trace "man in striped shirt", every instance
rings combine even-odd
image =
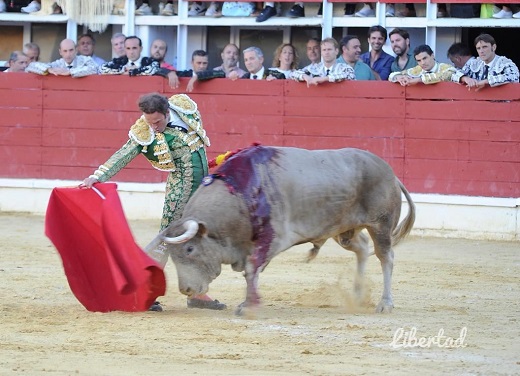
[[[339,44],[334,38],[326,38],[320,42],[322,62],[320,62],[311,64],[303,69],[295,71],[293,74],[293,79],[302,82],[307,82],[307,86],[316,85],[326,82],[339,82],[345,80],[356,80],[354,69],[347,64],[335,61],[339,51]]]

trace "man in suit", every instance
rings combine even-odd
[[[261,49],[257,47],[249,47],[243,51],[245,67],[246,67],[247,71],[243,76],[239,77],[238,72],[230,72],[229,78],[233,80],[240,78],[256,80],[265,80],[269,81],[277,79],[284,79],[286,78],[284,74],[275,70],[272,70],[264,67],[264,57],[263,53]]]

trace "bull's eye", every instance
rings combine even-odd
[[[189,245],[191,246],[186,247],[185,251],[186,255],[191,255],[191,253],[192,253],[194,249],[193,246]]]

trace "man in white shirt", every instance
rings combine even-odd
[[[91,57],[87,56],[77,55],[76,46],[73,40],[69,39],[65,39],[60,42],[59,51],[61,58],[50,63],[34,62],[30,63],[26,71],[42,75],[52,74],[58,76],[70,76],[76,78],[82,77],[90,75],[94,75],[98,73],[98,66]]]
[[[477,52],[479,56],[469,64],[466,64],[463,69],[458,71],[455,77],[454,81],[466,84],[469,90],[473,88],[477,91],[482,89],[487,86],[494,87],[509,83],[519,83],[519,69],[513,61],[503,56],[496,55],[495,51],[497,47],[496,42],[492,36],[488,34],[480,34],[474,41]]]
[[[321,62],[311,64],[303,69],[295,71],[293,74],[293,79],[302,82],[307,82],[307,86],[316,85],[326,82],[339,82],[345,80],[356,80],[354,69],[345,63],[337,62],[336,59],[339,53],[339,43],[333,38],[326,38],[320,42],[321,50]]]

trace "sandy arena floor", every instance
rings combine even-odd
[[[105,314],[88,312],[76,299],[69,289],[58,253],[43,233],[44,217],[2,213],[0,219],[2,237],[0,271],[0,375],[24,374],[33,375],[392,375],[520,375],[520,243],[454,240],[410,237],[396,248],[393,288],[395,307],[393,313],[386,315],[372,313],[382,292],[382,276],[378,259],[372,256],[367,271],[367,305],[355,305],[351,296],[356,257],[332,242],[327,243],[313,262],[304,263],[309,245],[295,247],[274,259],[259,279],[264,304],[256,320],[235,317],[234,308],[244,299],[245,285],[242,275],[224,266],[222,275],[211,285],[211,295],[229,305],[226,311],[212,311],[186,308],[186,299],[178,292],[175,269],[171,262],[167,265],[168,291],[160,300],[165,305],[165,312],[124,313],[116,312]],[[154,221],[132,221],[131,226],[138,243],[143,246],[155,236],[159,224]],[[435,340],[439,333],[457,340],[446,347],[446,339],[420,347],[413,339]]]

